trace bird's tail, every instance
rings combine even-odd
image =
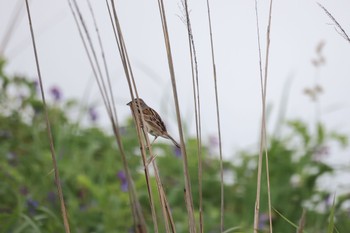
[[[168,134],[167,133],[167,137],[173,142],[176,147],[180,148],[180,145],[176,142],[177,141],[173,138]]]

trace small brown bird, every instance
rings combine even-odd
[[[180,148],[180,146],[168,133],[165,125],[158,113],[153,109],[146,104],[141,98],[135,98],[134,100],[128,103],[128,104],[133,112],[137,109],[137,115],[139,118],[141,125],[142,128],[144,124],[145,130],[149,133],[155,137],[152,143],[160,136],[164,138],[170,139],[174,144],[176,147]],[[143,125],[141,119],[140,110],[142,111],[144,119],[144,123]]]

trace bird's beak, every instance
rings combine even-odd
[[[132,102],[131,100],[130,102],[126,104],[126,105],[130,106]]]

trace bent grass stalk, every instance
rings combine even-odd
[[[324,6],[319,3],[317,3],[325,12],[331,20],[335,23],[337,29],[338,28],[340,30],[340,34],[344,39],[350,43],[350,39],[348,35],[341,25],[339,23],[334,17]]]

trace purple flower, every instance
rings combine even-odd
[[[54,86],[50,88],[50,93],[52,97],[55,100],[53,101],[57,101],[61,100],[62,96],[61,90],[56,86]]]
[[[322,145],[315,147],[313,150],[313,158],[315,161],[319,161],[328,156],[329,154],[329,147],[326,145]]]
[[[117,174],[118,178],[123,182],[126,181],[126,176],[124,172],[125,171],[119,171]]]
[[[181,148],[179,148],[175,146],[174,145],[173,149],[175,156],[179,158],[181,157]]]
[[[327,194],[325,198],[324,199],[325,204],[327,208],[329,208],[333,206],[334,196],[335,195]]]
[[[125,171],[119,171],[117,174],[117,176],[121,183],[121,187],[120,185],[122,191],[125,192],[127,192],[128,188],[128,184],[126,176],[127,175],[123,172]]]
[[[265,229],[267,226],[269,219],[269,215],[266,213],[263,213],[259,214],[259,220],[258,229],[261,230]]]
[[[98,114],[95,108],[93,107],[89,107],[88,111],[90,120],[93,122],[96,122],[98,118]]]
[[[27,199],[27,201],[26,201],[29,214],[31,215],[35,215],[36,213],[37,207],[38,209],[39,204],[38,202],[32,199]]]

